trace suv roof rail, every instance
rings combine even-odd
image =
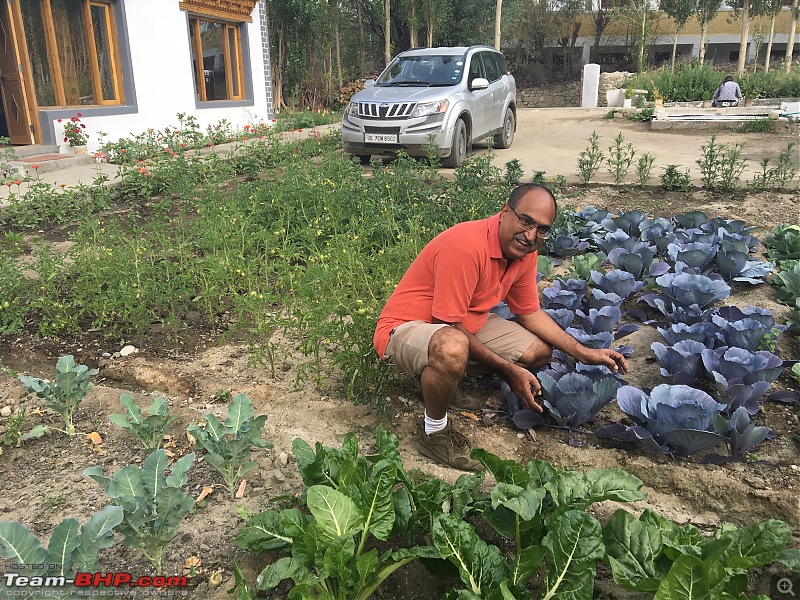
[[[496,52],[500,52],[498,50],[491,46],[489,46],[485,44],[478,44],[467,47],[467,51],[468,51],[479,48],[484,49],[492,50]]]

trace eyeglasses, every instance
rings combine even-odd
[[[518,226],[521,230],[527,232],[536,229],[536,235],[538,238],[545,239],[549,238],[551,234],[551,227],[539,224],[528,216],[518,214],[509,204],[509,209],[514,213],[518,221]]]

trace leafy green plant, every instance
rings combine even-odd
[[[186,430],[196,441],[197,445],[205,451],[204,459],[222,475],[225,486],[233,498],[237,487],[243,477],[257,466],[255,462],[248,460],[252,447],[268,448],[272,446],[269,441],[262,439],[261,430],[268,417],[263,415],[253,418],[254,410],[250,400],[245,394],[236,394],[228,406],[226,419],[223,425],[212,413],[204,415],[205,422],[203,426],[192,425]]]
[[[14,414],[7,419],[5,425],[5,432],[2,439],[2,444],[9,446],[19,446],[26,440],[42,437],[47,431],[45,425],[37,425],[28,431],[24,431],[24,423],[27,410],[25,406],[20,406],[16,414]]]
[[[772,278],[772,283],[776,288],[777,301],[792,305],[800,295],[800,260],[782,264],[782,269]]]
[[[696,161],[700,168],[702,185],[712,191],[720,191],[733,192],[738,190],[740,178],[746,164],[747,159],[742,156],[743,143],[739,143],[731,147],[727,144],[718,144],[714,134],[706,145],[701,146],[703,157]]]
[[[634,112],[629,112],[625,114],[625,118],[632,121],[639,122],[648,122],[652,120],[655,114],[653,106],[643,106],[638,110]]]
[[[682,172],[678,165],[670,164],[664,170],[660,178],[662,188],[666,191],[675,191],[688,192],[691,185],[691,180],[688,169]]]
[[[754,119],[746,121],[736,128],[736,131],[742,133],[767,133],[772,131],[774,126],[774,121],[765,118],[763,119]]]
[[[719,166],[722,160],[722,150],[720,146],[716,141],[716,135],[712,135],[708,143],[701,146],[703,156],[695,162],[700,166],[701,176],[701,181],[704,187],[712,190],[716,189],[719,179]]]
[[[100,372],[96,369],[89,370],[85,365],[76,365],[73,355],[61,356],[57,361],[55,381],[51,382],[42,379],[25,376],[18,377],[28,393],[34,393],[40,398],[44,399],[45,406],[61,415],[64,421],[67,435],[73,436],[76,432],[73,422],[74,413],[80,403],[93,386],[91,379]]]
[[[72,586],[65,586],[64,580],[73,578],[74,572],[96,572],[99,565],[98,552],[113,545],[113,529],[123,521],[123,510],[117,506],[107,506],[94,514],[82,525],[74,518],[65,519],[53,528],[47,548],[43,547],[41,541],[23,525],[18,522],[0,522],[0,557],[8,561],[4,578],[8,585],[0,583],[0,591],[12,596],[26,588],[15,585],[14,581],[19,577],[50,579],[50,581],[59,583],[59,590],[65,597],[75,590]]]
[[[510,565],[497,548],[487,544],[478,535],[473,525],[449,514],[437,515],[434,525],[434,542],[441,555],[455,565],[467,590],[451,592],[446,598],[484,598],[488,599],[531,598],[524,586],[543,571],[539,598],[548,599],[568,594],[572,599],[592,599],[595,564],[604,554],[600,524],[584,510],[593,503],[608,500],[627,502],[644,499],[640,480],[620,470],[595,470],[584,473],[557,470],[545,461],[531,461],[526,467],[510,460],[503,460],[483,449],[473,449],[471,456],[482,463],[498,482],[481,506],[480,516],[502,536],[515,542]]]
[[[643,186],[650,180],[655,157],[649,153],[645,153],[637,160],[637,181],[638,185]]]
[[[624,145],[624,137],[621,131],[615,138],[613,145],[609,146],[608,151],[609,155],[607,160],[608,170],[612,177],[615,184],[620,185],[627,174],[632,164],[636,153],[631,143]]]
[[[606,256],[602,253],[595,253],[589,252],[582,255],[578,255],[571,258],[571,268],[563,277],[564,280],[569,279],[581,279],[588,281],[591,277],[591,271],[603,271],[602,265]]]
[[[302,508],[269,509],[250,519],[237,534],[233,544],[257,554],[269,550],[284,555],[275,562],[266,566],[257,579],[257,588],[263,590],[272,589],[285,579],[293,580],[294,586],[290,595],[296,598],[322,597],[345,600],[366,600],[392,572],[419,557],[437,558],[438,554],[432,546],[397,547],[397,542],[416,531],[430,534],[432,520],[440,513],[450,486],[437,479],[425,489],[416,489],[403,468],[396,437],[380,428],[376,439],[377,453],[369,457],[359,454],[358,443],[353,433],[347,435],[341,449],[327,448],[317,442],[315,450],[299,438],[294,441],[293,448],[299,470],[307,487]],[[461,486],[467,498],[481,478],[471,475],[460,478],[474,483],[470,486]],[[454,494],[449,495],[453,510],[458,514],[461,504]],[[377,539],[389,548],[381,553],[371,545]]]
[[[98,482],[115,505],[122,509],[122,519],[113,527],[124,536],[123,544],[138,549],[152,564],[160,575],[162,568],[162,558],[168,544],[174,536],[183,520],[194,505],[194,499],[181,489],[187,484],[187,473],[195,458],[194,452],[184,456],[174,463],[169,476],[164,476],[164,471],[169,467],[170,461],[164,449],[158,449],[146,457],[141,468],[131,464],[122,468],[111,477],[104,476],[101,466],[86,468],[83,473]]]
[[[112,422],[125,429],[138,440],[144,452],[151,452],[160,447],[165,431],[177,418],[173,416],[168,416],[170,403],[161,396],[156,397],[144,416],[140,408],[130,394],[122,394],[120,398],[120,403],[126,410],[126,414],[111,413],[108,418]]]
[[[589,183],[599,169],[605,157],[599,145],[599,136],[594,130],[588,139],[589,145],[586,149],[579,154],[578,164],[578,168],[581,179],[584,183]]]
[[[796,142],[789,142],[786,148],[782,150],[779,155],[775,175],[775,179],[777,187],[782,188],[787,188],[789,183],[797,176],[797,170],[795,158],[795,152]]]
[[[755,193],[770,189],[774,184],[774,179],[776,168],[770,168],[769,165],[771,159],[768,156],[761,159],[761,172],[755,174],[753,180],[747,185],[750,192]]]
[[[739,597],[746,592],[749,570],[768,565],[779,558],[784,547],[791,538],[791,530],[782,521],[770,520],[740,528],[727,524],[718,528],[711,537],[706,537],[693,525],[678,526],[648,509],[638,519],[621,509],[616,511],[603,530],[607,562],[611,565],[614,581],[625,589],[648,593],[656,598],[719,597]],[[691,597],[686,595],[686,589],[693,589]]]
[[[771,259],[777,261],[796,260],[800,259],[800,225],[781,224],[777,226],[769,233],[766,236],[765,242],[767,247],[767,253]]]

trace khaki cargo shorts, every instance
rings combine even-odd
[[[431,338],[441,328],[450,326],[445,324],[433,324],[422,321],[411,321],[393,328],[386,350],[384,361],[395,369],[414,375],[420,375],[428,364],[428,348]],[[533,334],[515,322],[506,320],[490,313],[486,325],[475,335],[485,346],[509,362],[516,363],[524,353],[538,338]]]

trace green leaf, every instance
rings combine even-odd
[[[556,513],[571,509],[583,509],[595,502],[610,500],[621,502],[629,502],[646,499],[646,495],[639,491],[643,485],[641,480],[621,470],[611,469],[601,469],[581,473],[572,471],[559,473],[547,482],[544,487],[551,494],[557,511]]]
[[[387,460],[376,464],[369,478],[361,487],[361,496],[364,526],[369,532],[377,538],[384,541],[388,539],[394,526],[395,516],[392,490],[396,482],[397,466],[393,463]]]
[[[531,460],[528,464],[526,469],[531,478],[527,486],[532,489],[542,487],[557,474],[556,470],[549,462],[538,460]]]
[[[49,432],[50,428],[49,426],[39,424],[34,426],[31,430],[23,434],[20,439],[23,441],[26,441],[30,439],[36,439],[40,438],[44,435]]]
[[[549,531],[543,541],[546,557],[545,562],[546,566],[541,599],[548,600],[552,598],[575,600],[592,598],[595,562],[604,556],[601,527],[594,518],[582,511],[571,510],[548,522]]]
[[[711,581],[707,567],[702,560],[693,556],[686,555],[678,557],[666,577],[661,583],[655,595],[653,600],[706,600],[711,598]]]
[[[17,522],[0,522],[0,557],[15,563],[29,565],[47,563],[47,553],[37,538],[25,527]],[[43,569],[34,571],[29,574],[40,574],[45,572],[46,564]]]
[[[257,578],[257,588],[260,590],[267,590],[272,589],[285,579],[291,579],[297,584],[313,585],[316,579],[310,571],[302,563],[291,557],[283,557],[274,563],[270,564],[261,572]]]
[[[182,488],[187,482],[187,474],[195,458],[195,454],[193,452],[182,457],[173,464],[171,475],[167,477],[165,481],[166,485],[176,488]]]
[[[142,423],[143,419],[141,410],[135,401],[133,396],[128,394],[124,394],[120,396],[120,403],[127,411],[127,417],[128,425],[138,425]]]
[[[514,460],[504,460],[489,452],[483,449],[476,448],[471,451],[470,457],[482,464],[493,476],[498,483],[505,483],[515,485],[526,488],[532,476],[526,471],[524,467]]]
[[[361,530],[364,526],[364,520],[356,504],[349,498],[340,492],[324,486],[316,485],[309,488],[307,492],[307,505],[314,518],[321,534],[327,539],[332,540],[348,534],[353,534]]]
[[[535,577],[541,567],[544,554],[543,549],[539,546],[532,545],[525,548],[518,552],[512,565],[511,569],[510,578],[513,585],[517,586],[526,584]]]
[[[109,415],[108,416],[109,420],[113,423],[125,429],[133,429],[131,424],[126,416],[121,414],[114,413]]]
[[[248,396],[244,394],[238,394],[233,397],[228,407],[227,418],[225,424],[226,428],[233,434],[238,434],[241,430],[243,426],[254,413],[254,409]]]
[[[163,396],[157,396],[151,405],[148,409],[148,415],[153,416],[166,416],[169,410],[170,402],[166,400]]]
[[[381,426],[379,426],[376,435],[376,446],[378,450],[378,455],[377,460],[384,459],[393,462],[401,470],[403,466],[403,460],[398,447],[399,446],[397,437],[392,433],[387,431]]]
[[[434,544],[441,557],[449,560],[458,568],[460,577],[471,592],[479,596],[496,588],[508,573],[508,568],[497,547],[487,545],[477,534],[472,525],[450,514],[441,514],[436,517],[433,528]]]
[[[80,542],[78,535],[80,524],[76,519],[69,518],[60,522],[53,530],[47,549],[48,558],[47,556],[48,563],[61,565],[61,569],[55,574],[60,575],[64,575],[70,572],[73,565],[72,556],[74,551],[78,546]]]
[[[796,576],[800,576],[800,549],[786,549],[778,556],[778,561],[789,567]]]
[[[783,521],[771,519],[762,522],[743,527],[729,535],[732,542],[725,552],[723,560],[728,567],[744,569],[751,569],[769,564],[776,560],[792,536],[791,530]]]
[[[344,593],[347,598],[355,596],[347,591],[354,592],[353,584],[355,583],[357,575],[354,568],[354,560],[356,548],[353,536],[346,535],[329,542],[324,551],[323,558],[323,563],[325,571],[327,575],[326,579],[337,579],[339,582],[340,591]]]
[[[281,513],[274,510],[267,510],[252,517],[239,531],[233,541],[234,545],[257,555],[267,550],[291,547],[292,538],[285,534],[281,521]]]
[[[163,473],[169,465],[169,458],[164,449],[157,449],[145,458],[142,467],[142,473],[141,482],[151,501],[155,499],[160,489],[166,485],[166,479]]]
[[[129,465],[117,471],[114,475],[105,491],[108,496],[114,500],[118,500],[122,507],[127,511],[133,509],[137,502],[137,498],[145,496],[146,491],[143,486],[142,481],[142,471],[134,465]]]
[[[492,490],[491,494],[492,508],[496,509],[499,506],[503,506],[509,509],[518,515],[525,521],[530,521],[539,516],[542,504],[547,492],[543,488],[538,488],[534,490],[504,483],[498,483]]]
[[[378,573],[381,563],[377,550],[373,549],[363,554],[356,559],[355,568],[358,579],[352,589],[360,591],[376,583]]]
[[[393,534],[400,535],[405,534],[408,530],[409,523],[412,513],[411,501],[406,488],[402,487],[393,492],[392,497],[394,508],[395,519],[393,531]]]
[[[113,534],[113,529],[121,523],[124,517],[124,510],[118,506],[107,506],[91,516],[89,520],[83,524],[80,534],[80,543],[78,547],[74,562],[78,570],[86,572],[92,571],[97,567],[99,550],[111,547],[114,543]]]
[[[669,568],[669,562],[662,554],[662,535],[659,528],[649,523],[638,520],[623,509],[618,509],[603,529],[603,538],[607,557],[612,568],[613,580],[626,589],[643,592],[655,592]]]

